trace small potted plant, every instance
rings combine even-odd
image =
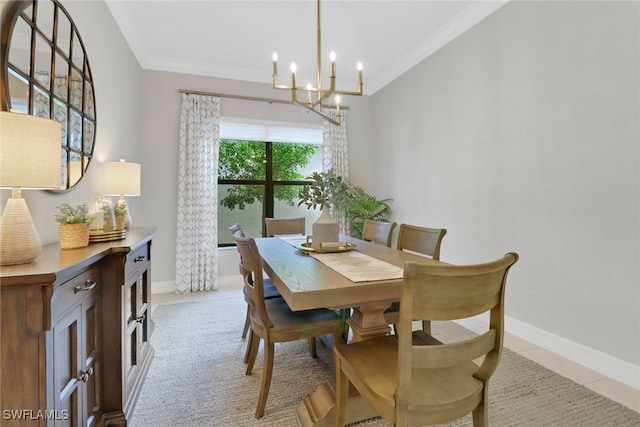
[[[83,203],[76,206],[71,206],[68,204],[64,203],[58,207],[58,212],[54,217],[55,221],[59,224],[58,228],[60,240],[61,249],[71,249],[85,247],[89,245],[89,226],[91,222],[91,217],[89,213],[87,205]]]
[[[350,197],[350,186],[342,177],[335,174],[332,169],[326,172],[315,172],[307,178],[312,180],[312,184],[304,186],[299,194],[300,201],[298,206],[305,204],[308,209],[320,207],[322,211],[321,216],[312,224],[312,249],[319,250],[323,242],[337,242],[339,238],[339,225],[331,215],[329,210],[331,207],[335,210],[343,209]]]
[[[115,217],[116,226],[116,230],[124,230],[126,226],[127,215],[128,213],[126,205],[123,203],[116,203],[113,210]]]
[[[102,205],[103,223],[103,229],[106,233],[114,230],[116,226],[115,216],[114,209],[112,205],[110,200],[104,200]]]

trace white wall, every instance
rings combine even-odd
[[[42,191],[23,191],[23,196],[26,200],[39,236],[44,244],[58,241],[57,226],[53,219],[57,206],[63,203],[77,204],[91,201],[92,197],[100,193],[100,167],[102,162],[115,160],[122,158],[132,161],[140,162],[140,83],[141,69],[103,1],[68,1],[63,3],[77,27],[84,43],[95,84],[96,118],[97,123],[94,156],[83,181],[71,190],[64,193],[54,193]],[[134,216],[142,201],[131,197],[129,203]],[[10,194],[10,190],[1,190],[0,203],[3,209]]]
[[[394,196],[393,213],[395,221],[447,228],[441,258],[454,263],[473,263],[496,259],[508,251],[517,251],[522,258],[513,268],[508,282],[506,312],[510,318],[606,354],[629,364],[640,373],[640,181],[639,128],[640,2],[531,2],[517,1],[508,4],[373,96],[375,147],[374,167],[353,172],[364,182],[375,182],[380,194]],[[366,147],[352,147],[352,156],[373,155]]]

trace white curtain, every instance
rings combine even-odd
[[[341,176],[348,181],[349,177],[348,152],[347,119],[347,113],[344,109],[341,113],[341,124],[338,126],[327,121],[323,121],[323,171],[333,170],[336,175]],[[340,232],[343,234],[348,234],[348,230],[345,212],[332,212],[332,214],[340,226]],[[335,111],[324,110],[323,113],[335,119]]]
[[[217,224],[218,204],[218,171],[220,99],[216,97],[190,94],[183,94],[179,138],[179,163],[178,190],[175,293],[217,289],[218,252]]]

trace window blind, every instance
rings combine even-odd
[[[300,123],[283,122],[241,118],[227,117],[220,117],[220,139],[243,140],[296,143],[315,144],[322,144],[323,140],[322,130],[322,126]]]

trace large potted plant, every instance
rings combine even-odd
[[[312,225],[312,249],[319,250],[323,242],[338,242],[339,238],[339,225],[331,215],[330,209],[338,210],[343,209],[350,196],[351,190],[349,185],[343,177],[336,175],[332,170],[325,172],[315,172],[306,178],[312,180],[312,183],[303,187],[299,194],[300,201],[297,206],[305,204],[308,209],[312,209],[320,208],[322,212],[320,216]]]
[[[351,236],[361,238],[364,224],[366,219],[377,221],[386,222],[390,221],[391,207],[391,203],[393,199],[379,199],[366,193],[361,187],[354,187],[351,193],[351,196],[346,207],[346,214],[350,229],[349,231]]]
[[[86,204],[81,204],[74,206],[65,203],[57,207],[59,212],[54,216],[55,221],[59,224],[58,229],[61,249],[71,249],[85,247],[89,245],[89,226],[91,222],[91,217],[88,208]]]

